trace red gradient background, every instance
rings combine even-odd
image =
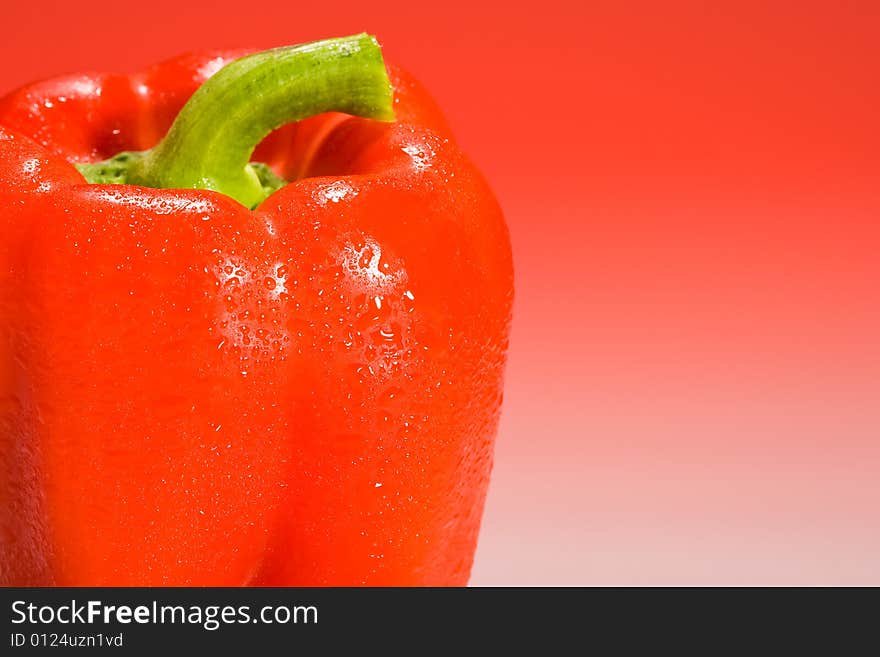
[[[462,145],[478,162],[497,191],[511,228],[517,271],[517,296],[503,419],[472,584],[880,584],[880,72],[880,6],[875,2],[562,2],[334,2],[268,3],[159,1],[107,4],[0,0],[5,35],[0,44],[0,92],[39,77],[80,70],[135,70],[183,51],[214,47],[271,46],[367,30],[380,36],[388,59],[406,66],[423,80],[446,110]]]

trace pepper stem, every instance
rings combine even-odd
[[[393,92],[383,61],[380,46],[372,35],[360,34],[260,52],[231,62],[204,83],[183,107],[163,140],[152,149],[139,153],[123,153],[103,162],[76,165],[89,182],[117,182],[160,188],[187,188],[208,189],[223,193],[253,209],[284,182],[249,162],[253,150],[270,132],[285,124],[326,112],[334,111],[384,121],[393,121]]]

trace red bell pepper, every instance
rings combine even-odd
[[[74,75],[27,86],[0,99],[0,584],[18,585],[463,585],[468,579],[492,462],[512,301],[512,267],[508,233],[496,200],[475,166],[459,151],[437,106],[413,78],[394,68],[387,72],[375,39],[361,35],[247,55],[219,52],[178,58],[136,75]]]

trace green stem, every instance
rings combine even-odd
[[[206,81],[183,107],[164,139],[151,150],[135,153],[121,153],[107,161],[76,165],[89,182],[133,184],[159,188],[192,188],[213,190],[229,195],[248,207],[255,207],[283,183],[268,170],[249,163],[253,150],[269,133],[282,125],[322,113],[333,111],[384,121],[393,121],[393,91],[386,72],[379,45],[373,36],[362,34],[260,52],[232,62]]]

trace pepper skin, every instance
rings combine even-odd
[[[268,163],[289,182],[252,210],[219,191],[87,183],[74,165],[155,147],[185,103],[208,77],[245,53],[214,52],[175,59],[137,75],[76,75],[29,85],[0,99],[0,585],[465,585],[469,576],[489,477],[500,403],[514,285],[508,232],[496,199],[477,169],[458,149],[437,106],[413,77],[389,68],[396,120],[392,123],[326,112],[275,130],[257,149],[252,159]]]

